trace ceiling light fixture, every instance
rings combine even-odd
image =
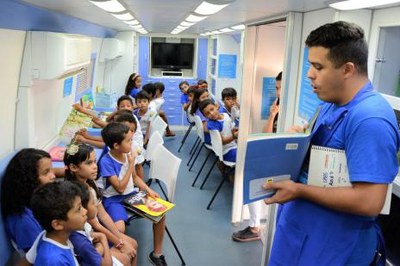
[[[134,19],[134,17],[128,12],[121,14],[115,14],[111,13],[111,15],[112,15],[118,19],[125,21],[135,20]]]
[[[210,15],[214,14],[218,12],[230,4],[221,4],[223,5],[213,4],[206,1],[203,1],[195,10],[194,12],[200,15]]]
[[[346,1],[342,1],[334,3],[329,4],[330,7],[341,10],[352,10],[365,8],[369,8],[378,6],[391,4],[400,2],[400,0],[348,0]]]
[[[232,28],[234,30],[244,30],[245,29],[245,25],[243,24],[239,24],[241,25],[236,25],[229,28]]]
[[[182,21],[180,25],[182,26],[189,27],[195,24],[195,23],[184,21],[183,22]]]
[[[218,30],[224,33],[236,31],[234,29],[228,28],[225,28]]]
[[[129,25],[133,25],[132,26],[140,24],[138,20],[134,19],[135,20],[126,21],[122,21],[125,23]]]
[[[189,22],[193,22],[195,23],[203,20],[208,17],[206,16],[198,16],[191,14],[185,19],[185,20]]]
[[[124,6],[119,2],[116,0],[89,0],[91,3],[104,10],[108,12],[119,13],[117,12],[122,12],[126,10]]]

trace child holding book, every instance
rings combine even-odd
[[[34,246],[30,250],[27,255],[28,261],[37,265],[79,265],[74,255],[73,244],[68,240],[71,233],[77,230],[83,230],[87,217],[87,210],[81,205],[80,188],[71,182],[66,181],[64,182],[55,182],[47,184],[39,188],[33,195],[31,201],[32,211],[34,216],[45,231],[38,236]]]
[[[104,196],[103,201],[105,208],[112,218],[121,232],[125,232],[125,223],[128,219],[127,213],[122,204],[124,198],[137,192],[135,185],[141,190],[146,192],[150,197],[159,197],[157,193],[148,187],[141,178],[137,176],[134,170],[134,159],[130,152],[131,151],[132,133],[127,125],[113,122],[107,125],[102,131],[102,137],[106,144],[110,148],[109,152],[102,157],[99,162],[99,167],[101,178],[97,184],[103,189]],[[165,216],[159,222],[153,225],[153,231],[154,249],[149,255],[149,260],[155,265],[166,265],[165,258],[162,254],[162,248],[165,226]],[[137,94],[137,99],[141,99],[138,97],[141,92]]]
[[[91,218],[89,213],[88,223],[93,227],[95,231],[103,233],[107,237],[108,241],[114,245],[112,249],[111,248],[112,255],[122,262],[134,257],[136,257],[137,243],[134,239],[120,232],[111,218],[104,208],[102,201],[102,196],[94,181],[97,178],[98,168],[96,163],[95,152],[91,146],[84,144],[73,144],[68,147],[64,156],[64,163],[66,167],[65,178],[67,180],[80,183],[89,189],[90,193],[93,194],[97,208],[95,218]]]
[[[150,136],[150,123],[154,118],[157,114],[155,110],[149,108],[150,98],[149,94],[144,90],[141,90],[136,96],[136,103],[138,107],[138,108],[133,111],[134,115],[138,118],[144,140],[144,146],[146,146]]]
[[[211,99],[206,99],[200,103],[199,108],[203,115],[208,118],[207,126],[208,130],[217,130],[221,133],[221,137],[223,146],[223,158],[225,161],[236,162],[237,145],[236,141],[238,134],[237,128],[235,128],[229,115],[225,113],[221,113],[218,111],[218,107]]]

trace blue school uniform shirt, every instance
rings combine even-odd
[[[209,133],[208,132],[204,132],[204,142],[207,144],[211,145],[211,137]],[[208,121],[208,118],[205,117],[199,109],[197,109],[195,113],[195,115],[198,115],[201,119],[202,122],[207,121]]]
[[[183,93],[182,93],[180,98],[180,102],[182,105],[187,103],[189,102],[189,98],[187,94]]]
[[[303,199],[299,199],[281,205],[269,265],[369,265],[374,255],[378,240],[375,218],[349,214],[333,210]],[[340,107],[333,104],[324,103],[314,129],[312,144],[345,150],[349,172],[350,182],[362,182],[388,184],[393,181],[398,171],[397,152],[399,145],[399,135],[397,123],[393,110],[380,94],[373,92],[371,83],[367,83],[357,94],[349,104]]]
[[[76,231],[71,234],[69,238],[72,243],[74,247],[75,252],[78,257],[78,262],[79,262],[81,266],[100,266],[101,264],[102,258],[100,254],[98,253],[93,244],[86,236],[84,231]]]
[[[18,248],[23,250],[26,252],[30,249],[36,238],[43,230],[40,225],[34,217],[32,212],[29,208],[25,208],[22,214],[16,215],[11,215],[6,218],[5,223],[5,227],[8,234],[11,238],[16,244]]]
[[[140,88],[132,88],[131,93],[130,91],[130,95],[132,98],[136,98],[136,96],[140,90]]]
[[[36,252],[37,252],[35,261],[33,265],[44,266],[52,266],[56,265],[71,266],[79,266],[79,265],[74,256],[72,244],[68,243],[68,246],[60,244],[54,240],[47,238],[44,234],[39,241],[37,247]]]
[[[207,126],[209,130],[215,130],[219,131],[222,135],[222,136],[227,137],[232,136],[232,130],[234,126],[231,119],[228,114],[222,112],[223,118],[219,120],[213,120],[209,119],[207,123]],[[237,144],[233,139],[232,141],[228,143],[223,145],[223,155],[227,154],[230,150],[235,149],[237,148]]]

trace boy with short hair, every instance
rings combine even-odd
[[[188,82],[187,81],[183,81],[179,83],[179,88],[182,94],[181,93],[180,102],[181,103],[184,110],[185,111],[187,111],[189,108],[191,102],[189,98],[188,93],[190,87]]]
[[[103,205],[121,232],[125,232],[125,223],[128,219],[126,211],[122,204],[123,199],[129,195],[136,192],[133,185],[135,185],[141,190],[146,191],[149,196],[154,197],[159,197],[158,194],[148,187],[141,178],[137,176],[134,170],[134,159],[130,153],[133,133],[127,125],[121,123],[111,122],[101,132],[104,141],[109,148],[109,152],[102,157],[99,162],[99,169],[101,177],[98,184],[103,190]],[[154,251],[149,254],[149,259],[153,265],[166,265],[165,258],[162,254],[162,247],[165,229],[165,216],[158,223],[153,225]],[[137,94],[137,99],[140,99],[142,91]]]
[[[234,126],[231,119],[228,114],[219,112],[218,107],[211,99],[207,99],[199,103],[199,108],[203,115],[209,119],[207,123],[208,130],[218,130],[221,134],[222,141],[223,147],[223,158],[225,161],[236,162],[236,158],[237,148],[236,140],[238,135],[238,131]]]
[[[45,230],[38,237],[31,249],[26,256],[29,262],[34,263],[34,265],[79,265],[74,255],[73,247],[72,243],[68,239],[71,233],[77,230],[82,230],[87,219],[87,210],[82,207],[80,195],[80,188],[71,182],[67,181],[63,182],[56,182],[47,184],[39,188],[34,194],[31,200],[31,207],[34,216],[40,224]]]
[[[161,82],[158,82],[154,83],[156,90],[155,96],[153,100],[156,107],[156,109],[161,118],[167,123],[166,131],[165,135],[166,137],[170,137],[175,136],[175,133],[174,132],[170,130],[167,116],[165,112],[166,111],[161,110],[162,106],[165,102],[165,100],[163,97],[163,92],[165,89],[165,87],[163,83]]]
[[[139,122],[144,138],[144,146],[146,145],[149,139],[150,131],[150,123],[154,118],[157,114],[155,110],[149,108],[150,99],[151,99],[149,95],[146,91],[145,88],[146,84],[143,88],[136,96],[136,103],[138,107],[138,108],[134,110],[134,114],[138,118]]]
[[[222,90],[221,94],[222,102],[220,106],[219,111],[221,113],[227,113],[235,124],[237,127],[239,120],[239,107],[237,101],[237,93],[235,89],[230,87],[227,87]]]

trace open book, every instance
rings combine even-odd
[[[159,222],[164,215],[176,205],[160,198],[152,198],[147,195],[145,191],[139,191],[139,192],[128,197],[124,199],[124,203],[127,208],[131,211],[138,215],[143,217],[149,219],[155,223]]]
[[[344,150],[337,149],[313,145],[311,148],[309,169],[308,176],[308,184],[311,185],[323,187],[347,187],[351,186],[351,184],[348,171],[346,155]],[[388,187],[388,188],[383,209],[381,210],[381,214],[389,214],[390,210],[391,197],[392,193],[392,183]]]
[[[287,133],[285,134],[264,134],[250,135],[247,141],[243,179],[244,177],[244,185],[243,202],[246,204],[272,196],[276,192],[273,190],[263,190],[262,185],[266,182],[276,182],[290,179],[296,181],[308,151],[311,139],[311,134]]]

